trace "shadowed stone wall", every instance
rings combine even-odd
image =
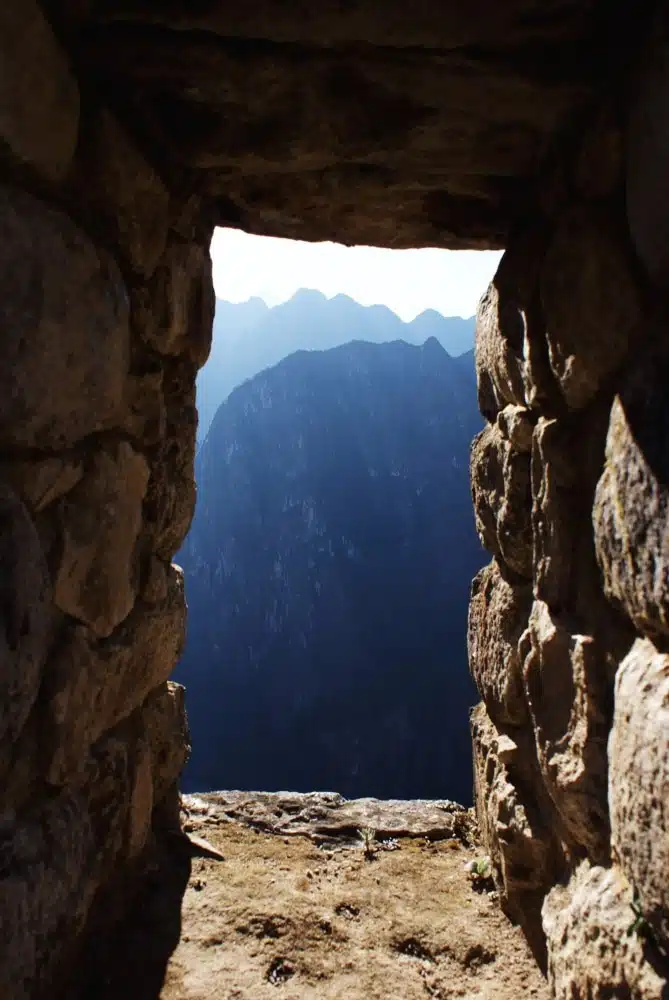
[[[489,422],[471,447],[471,479],[478,531],[494,559],[473,581],[469,625],[470,666],[484,702],[472,712],[477,810],[505,910],[521,923],[559,998],[590,996],[660,997],[666,995],[669,897],[667,822],[669,795],[669,483],[666,306],[666,238],[669,70],[664,25],[659,25],[630,88],[602,104],[551,167],[542,189],[542,210],[511,237],[497,274],[479,306],[476,350],[480,410]],[[635,897],[648,933],[630,933]]]
[[[0,339],[0,588],[2,609],[0,633],[0,937],[0,995],[10,1000],[36,996],[50,984],[100,893],[137,865],[164,828],[178,819],[176,782],[188,751],[182,688],[167,681],[184,643],[185,609],[181,572],[169,563],[189,527],[195,492],[192,470],[196,423],[194,378],[208,351],[213,312],[208,229],[199,216],[198,202],[174,198],[134,140],[105,108],[81,91],[69,64],[34,0],[0,10]]]

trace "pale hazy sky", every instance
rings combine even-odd
[[[251,236],[237,230],[217,228],[211,246],[215,290],[218,297],[234,302],[244,301],[252,296],[260,296],[271,306],[286,301],[299,288],[315,288],[329,296],[345,293],[364,305],[385,304],[407,322],[425,309],[432,308],[446,315],[471,316],[475,311],[477,303],[495,272],[501,254],[496,252],[468,251],[448,251],[432,249],[391,250],[364,246],[348,247],[332,243],[308,243],[275,238]]]

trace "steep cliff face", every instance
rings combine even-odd
[[[434,339],[421,346],[356,342],[325,352],[299,352],[238,388],[219,410],[197,459],[198,501],[194,522],[179,559],[185,568],[189,618],[188,643],[176,675],[187,686],[189,718],[195,747],[185,778],[187,788],[335,789],[348,796],[371,794],[386,797],[449,797],[471,802],[471,758],[466,716],[475,696],[466,667],[466,615],[469,581],[482,562],[469,496],[467,458],[470,439],[480,427],[474,382]]]
[[[373,343],[386,343],[398,340],[417,345],[434,336],[452,357],[459,356],[473,349],[475,318],[445,317],[433,310],[425,311],[407,324],[385,306],[364,307],[344,294],[329,299],[313,289],[301,289],[288,301],[270,309],[258,298],[237,304],[217,300],[211,353],[207,364],[200,372],[197,380],[198,442],[203,442],[216,410],[236,386],[298,350],[324,350],[344,344],[353,337]]]

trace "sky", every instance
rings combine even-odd
[[[364,246],[348,247],[332,243],[311,243],[250,235],[237,230],[217,228],[211,246],[215,290],[218,297],[233,302],[242,302],[253,296],[261,297],[271,306],[287,300],[300,288],[318,289],[329,298],[343,292],[363,305],[385,304],[405,321],[410,321],[423,310],[431,308],[448,315],[469,317],[475,312],[477,303],[495,272],[501,253],[477,251],[450,251],[434,249],[393,250]]]

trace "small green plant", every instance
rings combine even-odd
[[[361,839],[364,854],[366,859],[370,860],[374,857],[376,849],[376,830],[370,827],[366,827],[359,830],[359,835]]]
[[[482,857],[474,859],[468,862],[464,866],[469,875],[471,880],[478,888],[484,889],[489,885],[491,888],[493,884],[493,876],[491,858],[487,855]]]
[[[643,913],[638,896],[637,895],[629,905],[634,914],[634,919],[627,929],[627,936],[637,935],[639,937],[648,938],[653,936],[650,926]]]

